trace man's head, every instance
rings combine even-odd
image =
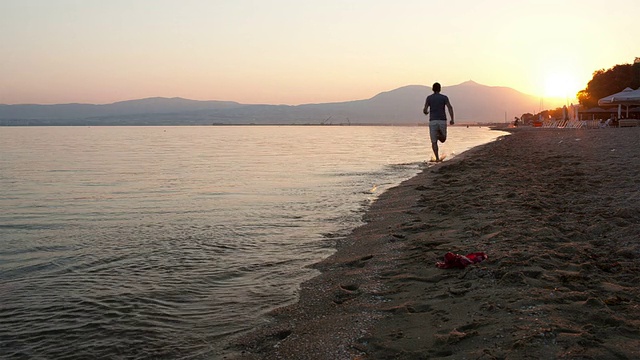
[[[441,84],[437,82],[435,82],[432,87],[433,92],[435,93],[439,93],[441,90]]]

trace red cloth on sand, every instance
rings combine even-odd
[[[458,268],[462,269],[469,265],[480,262],[488,258],[484,252],[480,252],[472,253],[465,255],[460,255],[449,252],[444,255],[444,262],[437,262],[436,265],[439,268],[445,269],[452,268]]]

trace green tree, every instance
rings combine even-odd
[[[628,64],[617,65],[607,70],[602,69],[594,72],[592,80],[588,84],[586,88],[578,92],[577,96],[580,104],[588,108],[596,106],[599,99],[623,90],[627,87],[634,89],[640,88],[640,63]]]

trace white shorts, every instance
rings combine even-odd
[[[443,143],[446,141],[447,135],[447,120],[432,120],[429,122],[430,134],[430,138],[432,143],[439,141]]]

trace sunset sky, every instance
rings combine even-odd
[[[572,98],[577,91],[584,88],[595,70],[631,63],[640,53],[638,18],[639,0],[487,0],[483,1],[455,0],[444,1],[412,0],[57,0],[0,0],[0,104],[103,103],[158,96],[208,100],[229,100],[245,103],[292,104],[344,101],[369,98],[381,92],[412,84],[430,85],[437,80],[445,86],[472,80],[485,85],[510,87],[535,96]]]

